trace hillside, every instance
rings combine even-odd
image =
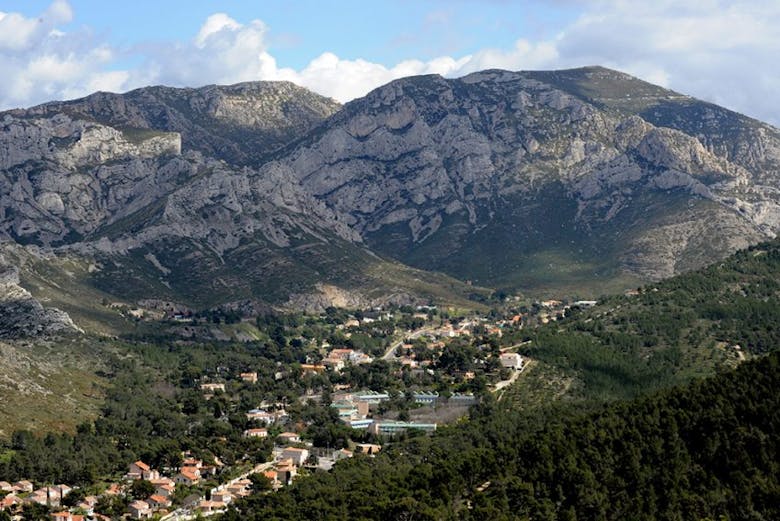
[[[531,341],[522,348],[523,353],[539,361],[542,365],[560,371],[571,380],[564,395],[567,400],[604,400],[633,397],[651,390],[685,383],[691,378],[704,376],[776,350],[780,340],[775,324],[780,320],[780,242],[775,240],[739,252],[721,263],[642,288],[639,295],[606,297],[595,307],[582,310],[572,309],[566,318],[541,327],[525,336]],[[549,378],[543,371],[537,376],[542,383]],[[518,389],[516,399],[528,403]]]
[[[772,234],[777,230],[777,174],[780,163],[780,138],[777,129],[726,110],[663,89],[618,72],[598,67],[549,72],[482,71],[459,79],[424,76],[397,80],[349,104],[296,146],[279,154],[278,164],[289,165],[306,189],[344,215],[372,248],[415,266],[439,270],[489,286],[503,286],[539,292],[583,288],[595,295],[603,285],[627,286],[637,279],[657,279],[694,268]]]
[[[320,309],[339,302],[357,305],[440,302],[468,308],[471,293],[486,295],[491,287],[534,295],[595,295],[620,290],[703,266],[736,250],[774,236],[780,224],[779,206],[780,136],[776,128],[606,68],[592,67],[562,71],[512,72],[491,69],[454,80],[426,75],[396,80],[344,106],[286,82],[261,82],[187,89],[149,87],[122,94],[97,93],[83,99],[3,112],[0,140],[0,239],[29,250],[25,255],[80,267],[72,289],[60,287],[57,293],[93,294],[117,301],[163,300],[198,309],[252,300],[259,307]],[[20,271],[22,281],[41,277]]]
[[[638,519],[773,519],[779,515],[780,473],[778,466],[778,395],[774,390],[780,382],[780,356],[776,353],[757,361],[744,364],[737,370],[633,402],[608,405],[586,413],[573,409],[547,409],[535,417],[491,403],[474,412],[469,423],[449,429],[431,439],[419,437],[397,445],[373,459],[365,457],[340,462],[332,472],[319,474],[281,492],[269,495],[257,494],[237,506],[221,519],[484,519]]]

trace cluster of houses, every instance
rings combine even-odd
[[[249,410],[246,414],[247,419],[264,425],[271,425],[285,422],[289,416],[286,411],[282,408],[274,410],[267,410],[264,408],[257,408]]]
[[[538,315],[538,319],[542,324],[546,324],[552,321],[556,321],[564,317],[567,311],[573,307],[580,308],[587,308],[595,306],[598,302],[595,300],[579,300],[566,304],[558,300],[547,300],[539,303],[544,310],[540,311]]]
[[[147,519],[157,514],[165,513],[172,505],[174,494],[178,485],[194,486],[200,484],[203,479],[216,473],[219,464],[216,460],[214,465],[205,465],[203,461],[186,455],[174,478],[163,476],[157,471],[142,461],[137,461],[131,464],[125,478],[129,480],[135,480],[144,479],[156,487],[154,493],[145,499],[136,499],[128,505],[128,517],[132,519]],[[193,495],[184,499],[183,503],[207,513],[223,510],[228,504],[236,498],[243,497],[250,493],[251,481],[244,479],[240,479],[212,489],[210,499],[206,499],[198,495]]]
[[[0,481],[0,491],[7,493],[0,501],[0,511],[5,511],[16,514],[26,504],[35,503],[55,509],[63,507],[63,500],[72,492],[73,488],[65,484],[61,484],[35,489],[31,481],[23,480],[12,483],[5,481]],[[74,514],[68,511],[53,512],[50,517],[55,521],[84,521],[84,519],[94,519],[108,521],[109,518],[93,511],[100,497],[97,496],[85,496],[73,508],[85,514]],[[116,484],[115,487],[108,490],[104,494],[118,493],[119,488]]]
[[[72,490],[70,486],[62,484],[36,489],[30,481],[22,480],[14,483],[10,483],[6,481],[0,481],[0,490],[7,494],[0,501],[0,510],[8,510],[13,511],[19,508],[26,503],[36,503],[53,507],[59,507],[62,501]]]
[[[164,514],[171,508],[177,485],[195,486],[206,476],[216,473],[217,465],[204,465],[202,461],[186,455],[175,477],[166,477],[142,461],[136,461],[130,464],[127,472],[124,477],[126,481],[145,480],[154,485],[154,492],[147,498],[133,500],[128,506],[126,516],[130,519],[148,519],[157,514]],[[54,509],[63,506],[63,501],[73,489],[69,486],[64,484],[35,489],[30,481],[25,480],[14,483],[0,481],[0,490],[7,493],[0,501],[0,510],[16,512],[26,503],[37,503]],[[82,521],[86,519],[108,520],[109,518],[95,511],[99,496],[87,496],[71,509],[85,514],[78,514],[65,510],[51,514],[53,521]],[[223,489],[213,491],[209,505],[205,505],[205,511],[211,512],[219,501],[222,508],[234,498],[249,494],[250,481],[233,483]],[[113,482],[102,495],[113,496],[124,493],[127,487]],[[196,496],[195,502],[201,498]]]

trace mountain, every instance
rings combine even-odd
[[[438,270],[485,285],[533,289],[608,282],[628,275],[641,279],[657,279],[705,264],[710,260],[775,233],[778,227],[777,174],[780,169],[780,132],[768,125],[607,69],[593,67],[555,72],[482,71],[456,80],[433,75],[399,79],[345,106],[308,137],[263,168],[269,172],[280,165],[293,171],[308,191],[342,214],[371,248],[417,267]]]
[[[74,295],[92,288],[110,300],[160,299],[203,308],[238,301],[285,303],[316,309],[332,303],[362,307],[375,302],[411,303],[419,299],[439,299],[465,303],[464,295],[473,290],[442,275],[429,275],[374,255],[334,212],[281,172],[261,174],[251,165],[301,134],[305,134],[339,107],[336,103],[291,84],[263,82],[197,89],[147,88],[120,95],[99,93],[83,99],[2,113],[0,176],[0,236],[16,258],[39,258],[37,250],[56,254],[50,261],[54,272],[61,263],[77,264],[80,275],[66,284]],[[74,301],[60,291],[62,308],[84,307],[77,296]],[[54,285],[38,286],[40,296],[48,298]],[[21,257],[15,244],[34,248]],[[34,278],[36,274],[22,270],[22,278]],[[22,266],[41,265],[37,260]]]
[[[173,88],[161,86],[142,88],[123,94],[99,92],[79,100],[49,103],[27,110],[11,111],[12,115],[26,117],[49,117],[65,113],[76,119],[88,119],[119,129],[143,129],[179,133],[185,150],[196,150],[204,154],[236,164],[256,163],[261,161],[268,153],[307,133],[314,126],[340,109],[341,104],[288,82],[248,82],[227,86],[212,85],[200,88]]]
[[[397,80],[343,106],[287,82],[262,82],[191,89],[148,87],[122,94],[97,93],[86,98],[0,113],[0,236],[11,259],[31,259],[17,267],[21,281],[36,279],[33,297],[58,296],[57,304],[79,311],[81,294],[131,302],[152,299],[200,308],[239,302],[316,309],[332,304],[350,305],[437,300],[467,307],[470,294],[486,294],[479,286],[543,293],[598,294],[692,269],[775,234],[780,223],[777,195],[780,166],[780,131],[757,121],[608,69],[592,67],[562,71],[531,72],[483,71],[456,80],[426,75]],[[105,312],[94,305],[85,315]]]

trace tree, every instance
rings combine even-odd
[[[260,473],[253,473],[248,477],[252,483],[252,489],[253,493],[259,493],[267,491],[272,489],[272,484],[270,480],[264,475]]]
[[[131,495],[135,498],[139,499],[143,499],[148,497],[155,493],[156,487],[150,482],[146,480],[134,480],[131,486]]]

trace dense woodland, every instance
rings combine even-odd
[[[532,340],[523,350],[524,354],[568,372],[578,380],[571,397],[597,401],[631,398],[647,392],[685,383],[692,378],[709,375],[720,369],[734,366],[742,359],[767,353],[780,345],[780,243],[773,241],[740,252],[719,264],[642,288],[638,296],[604,296],[593,309],[571,309],[563,319],[528,332],[524,339]]]

